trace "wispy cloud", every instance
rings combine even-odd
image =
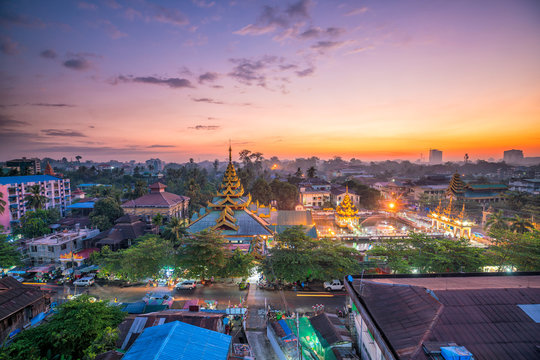
[[[201,8],[209,8],[214,6],[215,4],[215,2],[214,1],[196,0],[192,0],[192,3]]]
[[[229,74],[229,76],[244,84],[249,85],[255,84],[262,87],[267,87],[267,79],[265,71],[271,64],[275,63],[278,59],[277,57],[268,55],[256,60],[244,58],[229,59],[235,66]]]
[[[310,67],[303,70],[297,71],[295,72],[298,77],[304,77],[312,75],[315,71],[315,69],[314,67]]]
[[[214,72],[208,72],[201,74],[198,78],[198,82],[202,84],[202,83],[207,82],[211,82],[216,81],[219,77],[220,76],[218,73]]]
[[[344,41],[318,41],[317,43],[311,46],[311,48],[320,52],[325,52],[325,51],[339,48],[345,45],[347,43]]]
[[[30,125],[28,122],[14,119],[11,116],[3,114],[0,114],[0,128],[4,129],[14,127],[26,126]]]
[[[70,69],[77,70],[85,70],[90,69],[91,65],[89,61],[83,58],[74,58],[76,59],[72,59],[66,60],[63,64],[64,66]]]
[[[325,29],[323,29],[319,27],[311,27],[298,35],[299,38],[304,39],[309,39],[323,37],[325,36],[330,37],[337,37],[345,33],[345,29],[341,28],[333,27],[329,27]]]
[[[176,146],[174,145],[165,145],[159,144],[156,144],[148,146],[148,148],[173,148]]]
[[[189,24],[189,20],[186,15],[178,10],[171,8],[166,8],[161,6],[155,5],[151,5],[152,12],[151,19],[158,22],[165,23],[177,26],[184,26]]]
[[[189,129],[200,130],[208,131],[212,131],[220,129],[220,126],[216,125],[195,125],[197,126],[189,127]]]
[[[57,56],[57,54],[54,50],[50,49],[45,49],[47,50],[43,50],[40,54],[41,57],[48,59],[55,59]]]
[[[11,26],[36,27],[45,27],[45,23],[41,20],[37,18],[19,14],[14,13],[3,10],[0,13],[0,25],[8,27]]]
[[[213,104],[223,105],[224,103],[225,102],[215,100],[210,98],[193,98],[192,100],[196,102],[203,102]]]
[[[101,28],[106,33],[113,39],[117,39],[128,36],[127,35],[127,34],[121,31],[113,24],[108,20],[103,19],[98,21],[95,25],[97,27]]]
[[[180,78],[160,78],[152,76],[141,77],[137,77],[120,75],[114,79],[111,83],[116,84],[119,82],[129,82],[149,84],[160,85],[165,85],[171,88],[192,88],[194,87],[188,79]]]
[[[35,106],[48,107],[75,107],[75,105],[60,103],[33,103],[29,105]]]
[[[1,52],[7,55],[14,55],[18,53],[19,51],[19,47],[18,43],[6,36],[0,36],[0,52]]]
[[[356,8],[351,10],[346,13],[345,12],[345,16],[352,16],[362,14],[368,11],[368,8],[366,7],[359,7],[361,8]]]
[[[86,135],[78,131],[76,131],[69,129],[44,129],[40,131],[45,135],[48,136],[70,137],[86,137]]]
[[[78,3],[78,7],[79,9],[88,10],[97,10],[97,6],[95,4],[84,2],[83,3],[82,1]]]
[[[261,35],[273,32],[279,29],[283,31],[288,29],[297,27],[299,22],[310,18],[309,12],[310,0],[301,0],[283,9],[278,7],[264,6],[261,13],[255,22],[247,25],[243,28],[236,31],[233,33],[240,35]]]

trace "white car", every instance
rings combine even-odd
[[[194,280],[184,280],[176,285],[176,289],[179,290],[192,290],[196,289],[196,281]]]
[[[94,278],[92,277],[84,277],[82,278],[77,280],[73,282],[73,285],[80,286],[90,286],[94,284]]]
[[[324,287],[326,291],[340,291],[344,290],[344,285],[340,282],[342,281],[338,280],[335,279],[330,282],[324,282]]]

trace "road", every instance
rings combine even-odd
[[[134,302],[142,300],[146,293],[150,291],[162,291],[171,293],[175,300],[175,308],[181,308],[184,302],[191,299],[208,300],[216,300],[219,308],[225,308],[230,305],[238,305],[243,298],[247,299],[248,290],[239,290],[237,285],[232,283],[215,283],[208,286],[198,285],[195,291],[177,291],[172,288],[162,287],[137,286],[120,288],[122,287],[95,284],[88,288],[69,286],[46,286],[53,291],[53,299],[60,302],[69,295],[85,293],[102,300],[112,301],[116,298],[118,302]],[[258,289],[253,283],[253,287],[249,293],[249,303],[259,306],[269,305],[273,308],[304,313],[313,311],[312,306],[319,304],[324,305],[327,311],[333,312],[337,308],[342,308],[345,304],[345,292],[335,292],[295,291],[291,290],[273,291]]]

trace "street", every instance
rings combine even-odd
[[[142,286],[124,287],[112,286],[95,284],[87,288],[68,286],[60,286],[48,285],[44,287],[53,291],[53,301],[61,302],[69,295],[86,293],[101,300],[112,301],[116,298],[117,302],[140,302],[147,292],[168,292],[175,298],[173,308],[182,308],[186,300],[198,299],[202,301],[207,300],[216,300],[220,309],[239,304],[244,297],[251,304],[259,306],[269,305],[273,309],[296,311],[303,313],[313,311],[313,306],[323,304],[327,311],[333,312],[338,308],[342,308],[345,304],[345,292],[340,292],[276,290],[272,291],[259,289],[253,283],[250,290],[239,290],[237,283],[215,283],[208,286],[198,284],[194,291],[178,290],[167,287],[151,287],[147,285]],[[249,300],[247,297],[249,292]]]

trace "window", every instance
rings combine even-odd
[[[48,246],[48,250],[49,252],[53,252],[54,254],[54,247],[52,246]]]
[[[33,252],[37,252],[37,246],[33,245],[31,246],[30,247],[30,251]]]
[[[61,250],[65,250],[67,248],[67,244],[62,244],[61,246]]]

